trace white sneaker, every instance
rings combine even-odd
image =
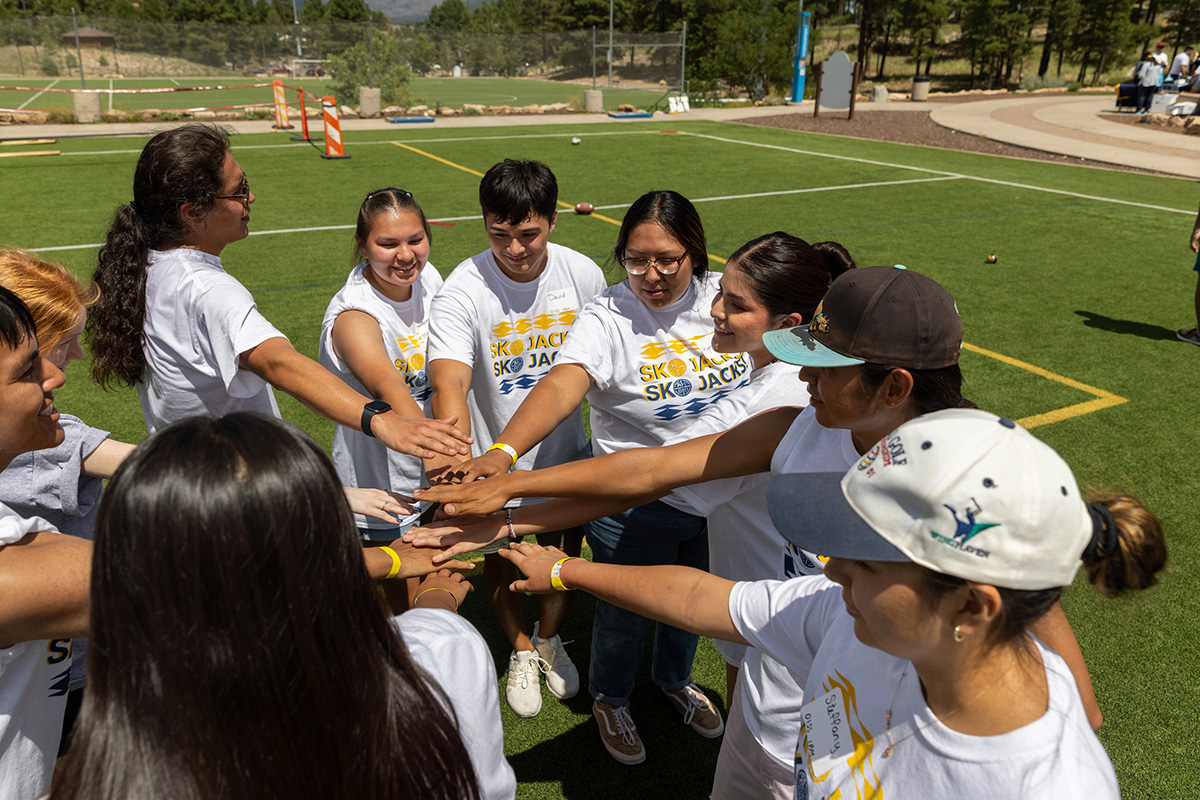
[[[542,698],[540,688],[539,671],[547,671],[548,665],[538,655],[536,651],[514,651],[510,656],[506,687],[506,700],[513,711],[520,717],[529,718],[538,714],[542,705]]]
[[[565,700],[573,697],[578,693],[580,684],[578,671],[565,651],[565,645],[571,642],[562,642],[560,636],[556,635],[547,639],[541,639],[538,634],[540,623],[535,623],[532,639],[537,654],[549,666],[546,670],[546,685],[550,692],[557,697]]]

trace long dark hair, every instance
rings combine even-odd
[[[100,289],[100,299],[90,312],[87,325],[93,357],[92,378],[105,387],[115,383],[131,385],[140,378],[145,366],[143,347],[147,261],[150,249],[167,249],[178,245],[188,231],[178,210],[185,203],[192,203],[197,216],[209,212],[222,188],[222,172],[229,147],[228,137],[217,128],[193,123],[157,134],[145,146],[135,168],[132,202],[117,208],[92,278]]]
[[[630,234],[639,225],[648,222],[657,224],[684,247],[693,266],[692,278],[697,279],[708,270],[708,259],[706,237],[700,217],[694,205],[679,193],[668,190],[658,190],[645,193],[632,204],[624,216],[612,255],[613,262],[619,263],[624,254]]]
[[[329,459],[311,439],[285,422],[245,412],[220,418],[198,417],[172,424],[146,439],[118,470],[99,508],[91,582],[91,640],[88,690],[65,772],[54,784],[55,799],[92,797],[151,798],[283,797],[290,798],[478,798],[478,784],[446,696],[412,661],[367,572],[348,507]]]
[[[778,318],[793,313],[800,313],[805,323],[811,320],[831,281],[857,265],[842,244],[830,240],[811,244],[802,239],[777,230],[748,242],[731,255],[728,263],[740,267],[755,296],[772,317]]]

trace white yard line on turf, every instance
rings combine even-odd
[[[24,110],[29,104],[33,102],[45,92],[44,90],[38,92],[30,97],[26,102],[17,107],[17,110]],[[54,88],[61,79],[55,79],[50,85],[43,88],[48,89]]]
[[[352,142],[353,147],[372,145],[391,145],[396,143],[416,145],[426,143],[472,142],[487,141],[525,139],[537,139],[579,136],[650,135],[663,135],[658,131],[611,131],[605,132],[580,131],[573,133],[536,134],[501,136],[455,137],[423,139],[397,139],[362,141]],[[300,148],[312,147],[307,143],[288,143],[256,145],[236,145],[233,149],[237,151],[267,149]],[[65,152],[62,156],[128,155],[141,153],[141,149]]]
[[[249,236],[258,236],[315,232],[343,230],[353,230],[356,225],[350,224],[348,225],[341,225],[319,226],[261,231],[251,231]],[[48,252],[93,249],[101,247],[104,243],[93,243],[78,245],[45,247],[39,248],[27,248],[31,252]],[[430,219],[430,223],[473,221],[481,219],[480,215],[470,215],[455,217]]]
[[[1189,215],[1195,213],[1189,210],[1116,199],[1002,180],[984,178],[966,174],[861,158],[824,153],[783,146],[741,140],[711,135],[679,131],[678,135],[700,138],[734,144],[770,149],[799,154],[886,167],[916,171],[956,178],[960,178],[1016,188],[1052,193],[1084,199]]]

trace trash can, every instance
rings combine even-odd
[[[584,108],[587,113],[603,113],[603,107],[602,90],[596,89],[589,89],[584,91]]]
[[[911,97],[911,101],[916,102],[923,102],[927,101],[931,80],[929,76],[918,76],[913,78]]]

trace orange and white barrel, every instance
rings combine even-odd
[[[326,150],[322,158],[349,158],[344,151],[336,100],[333,96],[324,96],[322,100]]]
[[[272,129],[281,130],[288,130],[293,129],[293,125],[289,124],[284,84],[280,79],[272,81],[275,118],[275,123]]]

